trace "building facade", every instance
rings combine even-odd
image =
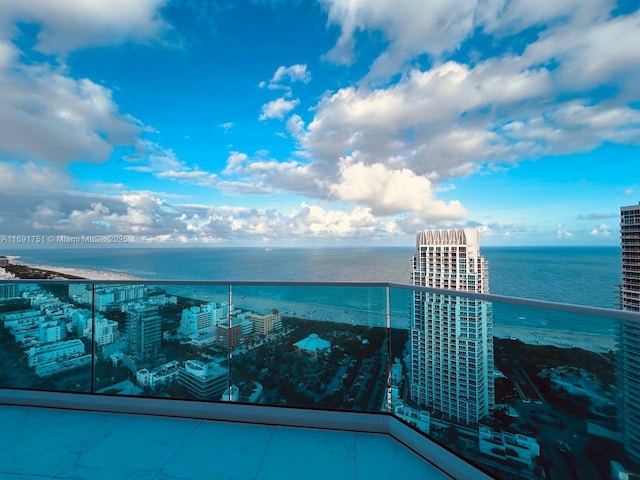
[[[416,291],[413,295],[411,335],[411,398],[416,404],[441,413],[452,420],[474,425],[492,412],[494,401],[492,308],[489,302],[454,295]],[[426,230],[418,233],[413,265],[412,285],[488,294],[488,265],[480,253],[478,229],[455,229],[451,230]]]
[[[254,325],[253,329],[254,333],[261,336],[265,336],[270,333],[280,331],[282,328],[282,313],[274,309],[272,312],[265,314],[252,313],[250,317]]]
[[[148,306],[138,305],[126,311],[126,330],[130,353],[137,362],[147,362],[157,356],[161,346],[162,338],[162,320],[158,313],[158,306]]]
[[[640,463],[640,323],[632,320],[622,320],[621,325],[620,355],[622,403],[620,420],[624,437],[624,445],[628,455],[635,461]],[[620,209],[621,219],[620,223],[621,241],[622,276],[620,291],[621,309],[640,313],[640,205],[624,206]]]
[[[188,393],[195,398],[201,400],[218,400],[224,392],[228,390],[229,386],[229,370],[214,362],[204,363],[198,360],[189,360],[184,362],[184,366],[180,367],[177,379],[179,384],[183,386]]]

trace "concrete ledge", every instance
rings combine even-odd
[[[120,396],[7,389],[0,388],[0,404],[101,412],[193,418],[210,420],[257,424],[326,429],[383,434],[387,434],[413,451],[453,479],[471,478],[482,480],[492,478],[450,451],[421,434],[386,412],[374,413],[318,410],[284,407],[216,402],[212,403],[198,401]]]

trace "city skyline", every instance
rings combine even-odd
[[[12,246],[53,246],[58,235],[125,235],[132,244],[156,246],[169,244],[261,246],[412,245],[416,231],[428,228],[479,228],[485,245],[618,245],[618,206],[636,203],[640,195],[640,88],[635,80],[640,72],[640,10],[632,2],[596,0],[541,6],[534,2],[467,1],[464,5],[421,1],[358,3],[353,0],[206,2],[167,0],[116,1],[106,5],[73,0],[24,2],[9,0],[0,7],[0,111],[0,231]]]

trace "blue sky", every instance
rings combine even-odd
[[[15,235],[125,235],[137,245],[413,245],[416,230],[431,228],[478,227],[484,245],[617,245],[619,207],[640,201],[640,12],[636,1],[572,0],[561,2],[486,0],[375,0],[266,1],[126,0],[4,0],[0,10],[0,235]]]

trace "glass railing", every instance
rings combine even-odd
[[[5,281],[0,300],[0,388],[23,389],[183,399],[365,412],[387,412],[500,478],[612,478],[612,468],[640,471],[640,334],[640,315],[627,312],[390,284],[197,283],[61,281]]]

